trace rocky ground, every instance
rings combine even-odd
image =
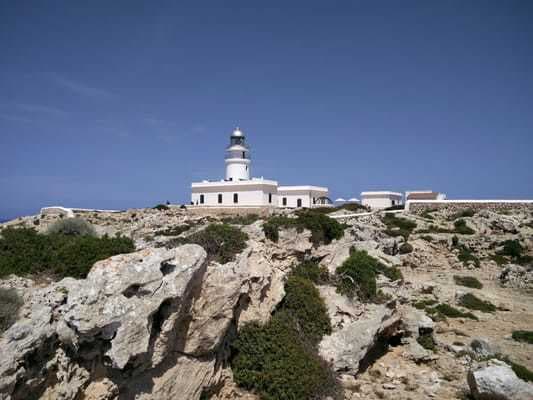
[[[377,283],[384,299],[378,303],[366,303],[340,295],[332,285],[319,286],[334,330],[319,343],[319,353],[331,365],[343,387],[345,399],[533,399],[533,386],[517,378],[503,358],[533,370],[533,345],[511,339],[513,330],[533,330],[533,272],[531,263],[515,264],[513,259],[494,261],[505,240],[519,240],[527,257],[533,255],[533,214],[528,209],[499,213],[486,210],[458,218],[445,210],[419,215],[400,214],[417,225],[407,238],[412,251],[400,251],[407,236],[399,235],[376,214],[346,220],[345,236],[325,246],[313,247],[309,231],[281,230],[278,244],[265,239],[261,220],[241,227],[249,236],[246,249],[230,263],[206,262],[206,253],[201,247],[191,244],[169,249],[162,246],[174,237],[167,230],[187,223],[191,228],[179,235],[186,236],[221,218],[221,216],[197,216],[186,210],[174,208],[167,210],[142,209],[113,214],[89,213],[81,216],[96,227],[98,234],[125,235],[134,239],[138,251],[97,262],[85,280],[66,278],[58,282],[12,277],[0,281],[0,287],[14,287],[25,300],[16,322],[0,337],[0,399],[206,399],[206,387],[212,399],[254,399],[258,397],[235,386],[227,361],[229,344],[243,325],[251,321],[266,322],[284,296],[283,281],[293,265],[304,258],[316,259],[332,273],[349,257],[350,249],[365,250],[386,265],[399,267],[405,279],[394,281],[380,275]],[[29,226],[43,232],[58,216],[33,216],[10,221],[3,226]],[[465,309],[460,302],[464,293],[472,293],[496,306],[494,313]],[[433,313],[429,304],[447,304],[478,318],[443,318]],[[483,285],[482,290],[457,285],[454,276],[475,276]],[[455,220],[463,219],[474,234],[453,233]],[[422,347],[420,336],[432,338],[432,346]]]

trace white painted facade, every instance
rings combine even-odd
[[[207,182],[193,183],[191,200],[194,205],[210,207],[224,207],[231,206],[235,207],[244,206],[277,206],[277,191],[278,185],[276,181],[261,179],[263,178],[254,178],[246,181],[229,181]]]
[[[361,192],[361,204],[369,207],[372,209],[382,209],[402,204],[402,194],[397,192],[385,191],[371,191],[366,192]]]
[[[225,163],[225,179],[218,181],[209,181],[195,182],[191,184],[191,204],[200,207],[288,207],[292,208],[321,206],[328,202],[328,188],[308,185],[298,186],[279,186],[277,181],[260,178],[250,178],[251,164],[250,150],[243,132],[238,127],[230,136],[230,145],[226,148]]]
[[[310,186],[278,186],[278,207],[295,208],[299,208],[303,207],[308,208],[321,205],[324,205],[323,199],[328,197],[328,190],[326,187]]]

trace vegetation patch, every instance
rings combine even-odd
[[[22,299],[18,295],[15,289],[8,288],[0,288],[0,334],[7,330],[12,324],[16,321],[18,312],[23,303]]]
[[[413,303],[413,306],[418,309],[425,309],[428,307],[435,305],[437,302],[437,300],[433,299],[423,299]]]
[[[82,236],[86,235],[91,236],[96,236],[96,232],[93,226],[85,220],[81,218],[68,218],[66,219],[58,220],[51,224],[47,231],[48,234],[60,234],[72,236]]]
[[[503,242],[503,247],[501,251],[496,252],[496,256],[504,257],[508,257],[514,262],[521,265],[530,263],[533,261],[533,257],[528,255],[524,255],[525,250],[523,246],[521,245],[520,241],[515,239],[516,240],[507,240]]]
[[[456,220],[460,218],[472,217],[475,215],[475,211],[472,209],[469,208],[462,210],[450,216],[449,220]]]
[[[295,228],[300,232],[306,229],[311,230],[311,241],[316,247],[320,244],[329,244],[332,240],[341,238],[344,233],[344,226],[333,219],[324,214],[309,210],[298,213],[296,218],[291,218],[283,216],[275,216],[268,219],[263,225],[263,231],[268,239],[276,243],[279,239],[279,228]]]
[[[431,333],[428,333],[424,334],[420,334],[418,338],[417,337],[417,342],[423,347],[428,350],[433,351],[437,350],[436,349],[436,343]]]
[[[357,295],[361,301],[377,301],[378,297],[376,281],[377,274],[380,273],[384,275],[392,281],[403,280],[403,276],[400,270],[396,267],[389,267],[381,263],[365,251],[360,251],[352,249],[349,257],[336,271],[336,284],[338,292],[349,297],[353,297]]]
[[[533,344],[533,331],[518,330],[512,332],[512,338],[517,341]]]
[[[453,277],[456,284],[459,285],[471,288],[480,289],[484,286],[482,284],[477,278],[470,276],[458,276],[456,275]]]
[[[226,224],[211,224],[204,229],[184,238],[178,238],[167,243],[166,247],[175,247],[182,244],[189,243],[197,244],[204,248],[208,256],[208,260],[213,260],[222,264],[229,262],[234,260],[236,255],[243,251],[246,247],[246,242],[249,236],[236,227]]]
[[[454,247],[458,249],[459,251],[458,258],[466,267],[469,263],[473,263],[476,268],[480,268],[480,261],[479,259],[473,252],[469,247],[463,244],[459,244],[458,242],[459,241],[455,242]]]
[[[321,266],[317,263],[312,261],[304,261],[293,268],[292,273],[294,275],[305,278],[311,281],[316,284],[321,284],[329,282],[329,274],[327,268],[323,266]]]
[[[520,364],[518,364],[509,360],[510,359],[505,359],[505,362],[510,366],[517,376],[519,378],[527,382],[533,382],[533,371],[530,370],[526,367]]]
[[[412,252],[413,250],[413,246],[407,242],[404,242],[399,248],[399,253],[402,254],[408,254]]]
[[[454,233],[466,235],[471,235],[475,233],[475,232],[472,228],[468,227],[465,220],[463,219],[459,219],[454,222]]]
[[[155,206],[152,208],[160,211],[162,211],[169,210],[169,206],[164,204],[159,204]]]
[[[467,293],[460,298],[459,303],[462,306],[469,309],[476,310],[484,312],[495,312],[496,308],[493,304],[487,301],[480,299],[476,296],[471,293]]]
[[[420,238],[426,241],[431,243],[432,241],[433,243],[433,237],[429,235],[422,235]]]
[[[331,326],[324,302],[310,279],[299,274],[307,267],[298,268],[291,274],[285,285],[286,296],[268,323],[263,326],[256,323],[247,324],[240,330],[238,338],[233,342],[231,365],[236,383],[241,387],[256,393],[263,399],[269,400],[282,399],[304,399],[321,398],[334,395],[338,389],[333,373],[325,362],[318,356],[317,346],[322,336],[331,332]]]
[[[442,316],[452,318],[467,318],[475,320],[479,319],[473,314],[469,312],[463,312],[456,308],[444,303],[441,303],[431,309],[431,310],[435,310],[431,313],[433,314],[437,313]]]
[[[432,210],[430,209],[426,209],[419,215],[423,218],[431,220],[434,220],[434,216],[431,214],[438,210],[434,209]]]
[[[417,226],[416,222],[403,218],[395,216],[394,214],[385,214],[382,219],[382,221],[387,227],[385,233],[393,237],[402,236],[407,241],[408,237]]]
[[[161,230],[155,232],[156,235],[167,236],[179,236],[181,233],[185,232],[191,228],[191,225],[185,224],[181,224],[183,225],[179,225],[171,227]]]
[[[245,215],[238,215],[226,217],[222,218],[221,220],[223,223],[236,225],[250,225],[260,219],[259,215],[255,214],[247,214]]]
[[[499,254],[495,254],[490,256],[490,259],[494,261],[500,266],[507,264],[510,261],[504,256]]]
[[[117,254],[128,253],[135,250],[133,241],[126,237],[112,237],[105,236],[100,238],[87,235],[80,236],[76,235],[68,235],[55,233],[46,235],[37,233],[34,229],[26,228],[5,228],[0,239],[0,277],[12,274],[23,276],[25,275],[45,273],[60,278],[66,277],[85,278],[90,269],[95,262],[105,259]]]

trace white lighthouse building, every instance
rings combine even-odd
[[[192,183],[191,204],[201,207],[285,207],[292,208],[311,207],[330,203],[328,196],[328,188],[308,185],[296,186],[279,186],[277,181],[251,177],[251,158],[250,149],[246,142],[246,137],[240,129],[236,128],[230,136],[230,145],[226,148],[225,161],[225,180],[211,181],[206,180]]]

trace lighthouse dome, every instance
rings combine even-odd
[[[231,136],[234,137],[244,137],[244,134],[239,128],[238,126],[233,132]]]

